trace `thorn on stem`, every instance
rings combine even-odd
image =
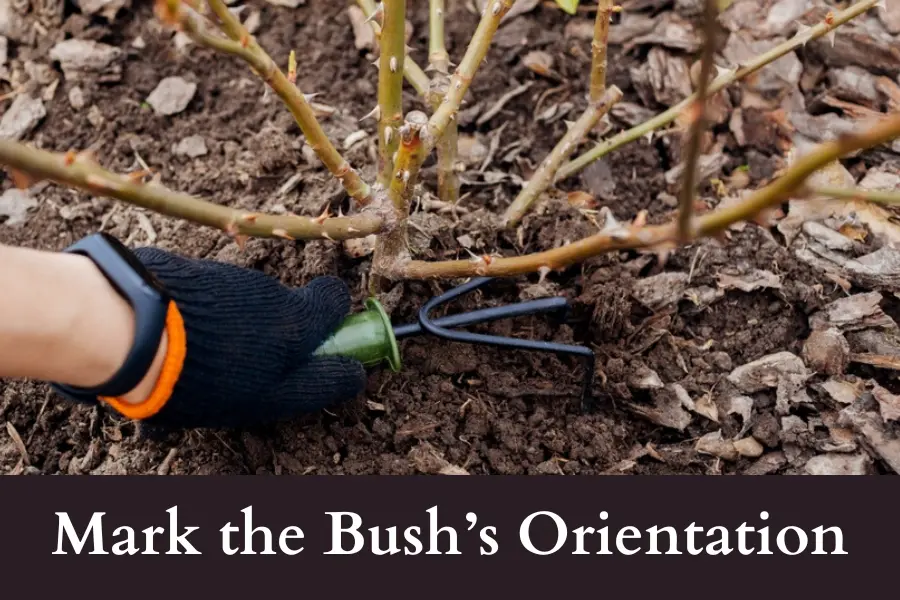
[[[21,190],[25,190],[31,187],[37,181],[29,175],[19,170],[10,168],[9,171],[15,187]]]
[[[363,23],[368,23],[374,21],[378,19],[382,19],[384,15],[384,6],[383,2],[379,2],[376,6],[376,8],[368,18]]]
[[[312,220],[319,225],[322,225],[331,215],[328,207],[326,207],[322,214]]]
[[[149,169],[141,169],[141,170],[129,173],[126,176],[130,182],[135,183],[142,183],[144,178],[144,177],[152,175],[152,171]]]
[[[377,121],[380,121],[381,115],[381,108],[378,104],[374,109],[358,120],[361,121],[360,122],[370,118],[372,118]]]
[[[276,237],[293,241],[296,239],[289,235],[286,230],[279,228],[272,230],[272,235]]]
[[[180,24],[181,16],[179,8],[180,4],[178,0],[156,0],[154,4],[154,11],[161,22],[171,27],[176,27]]]
[[[289,57],[288,72],[287,77],[291,83],[296,83],[297,73],[297,62],[295,50],[291,50]]]

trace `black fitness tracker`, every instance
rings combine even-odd
[[[114,288],[132,307],[135,317],[135,337],[131,348],[121,368],[106,382],[92,389],[77,388],[60,384],[53,384],[53,388],[68,398],[80,402],[95,402],[99,396],[108,397],[119,397],[133,390],[145,377],[155,358],[166,324],[166,319],[170,298],[161,282],[119,241],[106,233],[98,233],[87,237],[67,248],[63,252],[83,255],[91,259]]]

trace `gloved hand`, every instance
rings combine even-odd
[[[366,374],[362,363],[342,357],[313,357],[312,353],[341,323],[350,310],[350,296],[346,285],[335,277],[319,277],[303,288],[291,289],[263,273],[223,263],[184,258],[153,247],[135,250],[135,255],[167,288],[182,318],[186,344],[183,362],[172,392],[159,411],[143,421],[152,428],[233,427],[265,423],[321,409],[353,398],[364,390]]]

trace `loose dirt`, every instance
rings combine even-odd
[[[809,332],[808,315],[844,293],[822,273],[795,259],[775,229],[748,225],[725,240],[698,243],[664,257],[625,252],[599,257],[563,272],[498,281],[459,303],[458,310],[495,305],[547,294],[567,296],[574,308],[566,325],[538,315],[482,327],[483,332],[589,345],[598,355],[593,411],[581,412],[578,394],[583,371],[574,359],[417,339],[403,342],[404,372],[373,371],[365,396],[336,410],[256,430],[179,432],[154,439],[104,409],[69,405],[40,382],[0,380],[0,421],[10,423],[26,445],[27,463],[16,443],[0,431],[0,472],[227,474],[403,474],[463,469],[470,474],[726,473],[800,471],[815,447],[785,453],[773,391],[753,395],[753,429],[775,467],[765,470],[755,456],[729,461],[695,450],[696,439],[718,429],[735,436],[742,422],[723,407],[726,376],[736,367],[777,351],[799,352]],[[169,187],[249,210],[285,210],[317,216],[325,206],[351,208],[326,171],[304,159],[302,136],[286,110],[239,61],[191,46],[181,52],[153,19],[150,3],[140,2],[110,24],[100,17],[86,18],[70,6],[43,43],[15,45],[10,58],[47,63],[48,48],[67,35],[109,43],[124,51],[121,81],[62,80],[30,142],[59,151],[90,148],[106,167],[122,172],[137,170],[143,160]],[[565,192],[589,191],[620,220],[631,220],[645,209],[654,223],[672,216],[664,173],[677,163],[677,135],[632,143],[546,197],[517,232],[496,233],[490,218],[508,205],[518,189],[512,177],[526,179],[584,105],[591,42],[563,34],[571,19],[553,8],[541,7],[507,24],[472,87],[467,109],[489,108],[506,92],[527,81],[533,84],[485,124],[463,119],[462,133],[497,151],[483,175],[471,164],[465,174],[459,222],[445,214],[418,215],[421,230],[436,232],[432,239],[416,234],[425,258],[468,257],[457,238],[467,233],[476,253],[514,254],[557,246],[598,230],[592,216],[569,205]],[[288,285],[301,285],[320,274],[338,274],[353,288],[357,308],[365,297],[367,259],[352,259],[335,244],[251,240],[243,252],[224,234],[49,185],[39,194],[40,204],[24,226],[0,226],[0,243],[57,250],[101,228],[134,245],[153,244],[191,256],[227,260],[272,274]],[[375,137],[372,122],[357,122],[375,103],[377,75],[367,50],[356,51],[345,2],[312,0],[293,11],[254,1],[248,6],[261,11],[260,43],[283,64],[292,48],[299,52],[301,89],[337,110],[321,122],[337,143],[361,127],[370,137],[345,153],[371,180]],[[637,301],[634,293],[641,280],[661,273],[684,274],[685,288],[716,290],[719,273],[743,274],[753,269],[769,271],[781,280],[781,288],[726,290],[712,303],[682,298],[652,309]],[[634,382],[650,369],[665,384],[680,384],[691,398],[719,404],[719,424],[695,412],[683,430],[660,426],[638,414],[660,392]],[[159,118],[144,101],[162,78],[176,75],[197,83],[198,91],[184,112]],[[758,150],[744,151],[729,139],[725,172],[743,170],[754,188],[773,174],[778,157]],[[390,297],[394,322],[411,322],[423,302],[453,283],[406,282]],[[642,104],[628,70],[645,60],[647,48],[628,51],[612,47],[609,79],[625,91],[627,101]],[[451,52],[458,60],[478,19],[458,1],[448,22]],[[414,59],[426,62],[427,12],[421,3],[412,3]],[[552,78],[534,75],[521,64],[530,49],[553,55]],[[195,159],[173,153],[175,145],[191,135],[202,135],[209,152]],[[848,372],[896,388],[887,372],[853,364]],[[575,106],[570,116],[550,122],[535,115],[565,102]],[[73,110],[68,95],[77,84],[85,98],[84,108]],[[278,191],[299,169],[299,184],[284,195]],[[424,173],[424,189],[434,189],[435,175],[431,167]],[[408,107],[421,105],[408,89]],[[888,312],[896,314],[896,300],[887,299]]]

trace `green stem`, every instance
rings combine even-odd
[[[430,0],[429,23],[429,60],[430,66],[440,73],[445,74],[449,74],[449,66],[450,60],[445,44],[445,0]]]
[[[463,99],[472,81],[477,70],[483,61],[490,47],[491,42],[502,19],[511,8],[515,0],[490,0],[485,8],[483,15],[460,64],[451,78],[448,92],[439,108],[433,114],[428,125],[429,135],[423,138],[423,157],[430,153],[450,122],[456,118]]]
[[[383,0],[384,20],[381,41],[381,52],[379,62],[379,84],[378,91],[379,115],[379,157],[381,162],[379,170],[379,183],[385,186],[389,185],[394,168],[394,155],[399,145],[398,130],[403,121],[402,86],[406,52],[405,45],[406,0]]]
[[[388,197],[393,207],[394,216],[377,239],[372,263],[373,283],[375,288],[383,288],[385,282],[393,279],[392,275],[408,260],[407,229],[409,212],[413,191],[416,185],[421,164],[423,147],[421,135],[428,121],[427,115],[419,111],[411,111],[406,117],[406,122],[400,130],[400,143],[397,153],[396,164],[397,170],[387,190]]]
[[[361,214],[350,217],[315,219],[293,215],[272,215],[251,213],[216,204],[151,183],[146,184],[137,179],[107,171],[85,156],[73,153],[59,154],[40,150],[12,140],[0,139],[0,164],[27,175],[30,179],[51,181],[87,191],[98,196],[109,197],[162,214],[216,228],[233,235],[295,239],[326,239],[339,240],[364,237],[380,232],[383,219],[373,214]]]
[[[612,86],[596,101],[592,101],[579,118],[571,127],[546,158],[507,210],[503,218],[504,226],[515,226],[538,198],[552,183],[555,174],[560,165],[574,152],[587,135],[616,102],[622,98],[622,92],[618,87]]]
[[[424,98],[428,93],[430,83],[430,79],[421,67],[407,54],[404,64],[404,75],[408,83],[416,90],[418,94]],[[369,23],[377,39],[380,41],[382,34],[382,27],[373,17],[377,9],[374,0],[356,0],[358,5],[362,10],[365,16],[370,19]]]
[[[677,245],[677,223],[671,222],[664,225],[637,227],[623,227],[614,232],[604,232],[552,250],[516,257],[432,262],[424,261],[409,261],[395,276],[410,279],[453,278],[480,276],[508,276],[563,268],[603,253],[617,250],[647,248],[671,249]],[[752,219],[767,209],[779,204],[799,190],[810,175],[842,157],[859,150],[875,147],[900,136],[900,112],[884,118],[867,130],[857,134],[847,135],[820,145],[799,159],[780,177],[767,186],[752,193],[735,205],[719,208],[696,219],[696,231],[698,236],[712,236],[724,232],[735,223]]]
[[[842,11],[835,13],[830,23],[823,22],[799,32],[792,38],[774,47],[768,51],[750,60],[747,64],[719,76],[710,84],[709,95],[717,93],[727,86],[755,72],[761,68],[812,40],[824,35],[875,6],[880,0],[863,0]],[[557,181],[565,179],[580,171],[593,162],[615,150],[650,133],[659,128],[672,122],[690,106],[697,96],[694,94],[646,122],[618,134],[600,143],[596,147],[564,165],[557,174]]]
[[[205,31],[201,24],[187,11],[179,11],[176,15],[183,30],[198,43],[243,59],[275,92],[291,112],[309,144],[331,173],[340,180],[347,193],[356,200],[359,205],[367,205],[371,200],[372,192],[370,187],[343,157],[331,142],[318,121],[313,110],[303,93],[278,67],[272,59],[228,9],[222,0],[208,0],[209,6],[218,17],[222,30],[231,38],[232,42],[213,36]]]
[[[839,199],[862,200],[875,203],[893,206],[900,205],[900,191],[876,190],[866,190],[858,188],[848,188],[821,186],[809,186],[808,189],[813,195],[830,197]]]

